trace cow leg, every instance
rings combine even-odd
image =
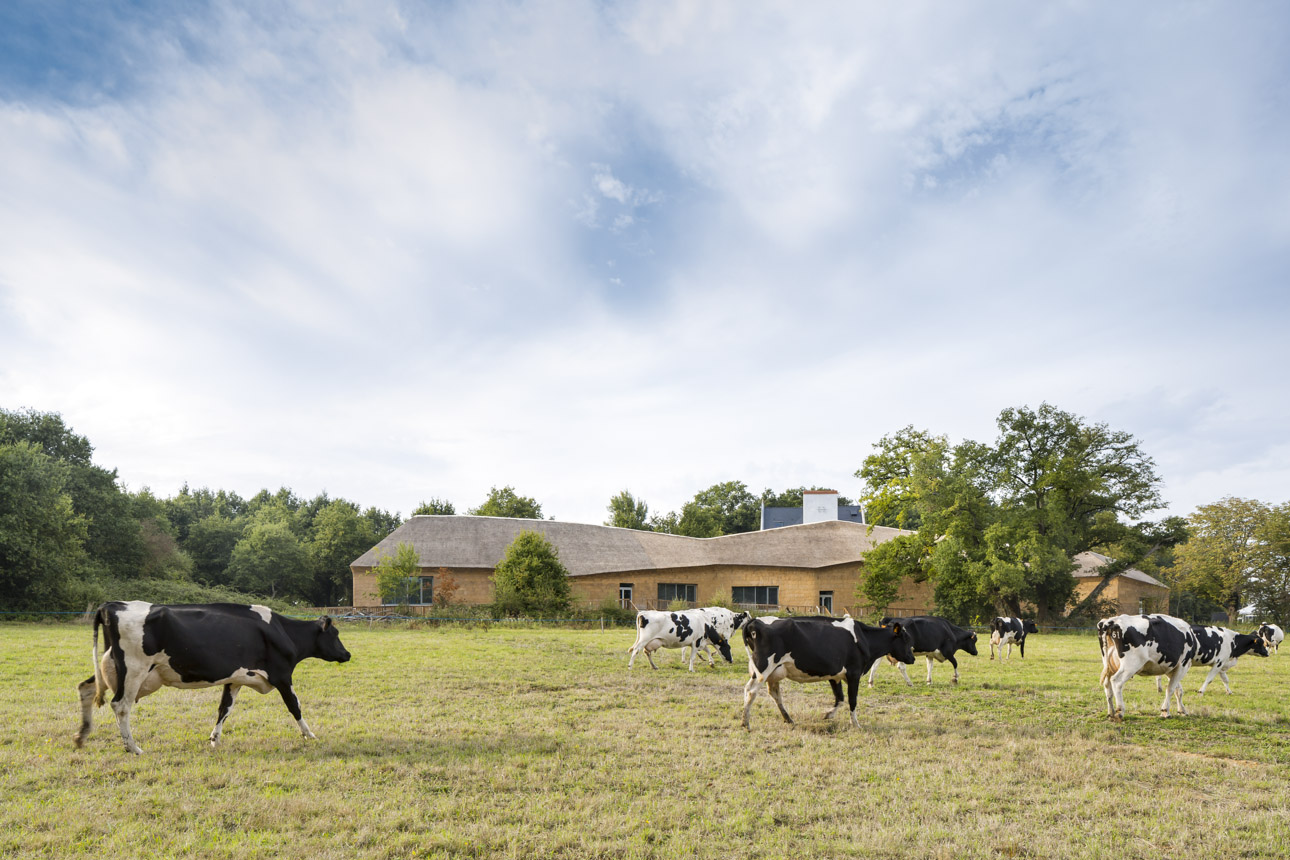
[[[1229,685],[1228,680],[1226,673],[1226,668],[1224,668],[1219,670],[1219,676],[1223,683],[1225,688],[1228,695],[1231,695],[1232,692]]]
[[[860,673],[848,673],[847,678],[847,688],[850,719],[852,726],[858,729],[860,726],[856,717],[856,709],[857,699],[860,677]]]
[[[152,674],[152,666],[145,670],[140,667],[132,672],[127,669],[123,679],[118,679],[118,694],[110,704],[116,716],[120,733],[129,752],[142,755],[142,750],[133,739],[129,720],[132,707],[139,696],[139,691],[148,675]]]
[[[78,695],[81,703],[82,723],[73,738],[75,747],[80,748],[84,740],[93,730],[93,712],[94,708],[93,701],[96,690],[95,676],[91,676],[90,678],[78,685]]]
[[[843,695],[841,682],[835,679],[830,679],[829,683],[835,697],[834,706],[824,715],[824,719],[831,719],[843,702]],[[875,661],[875,668],[877,664]]]
[[[905,664],[898,661],[895,664],[907,686],[913,686],[906,669]]]
[[[1221,669],[1221,664],[1215,664],[1212,668],[1198,690],[1198,694],[1204,694],[1208,686],[1216,676],[1220,675]],[[1226,678],[1224,676],[1224,685],[1227,686]],[[1230,695],[1230,686],[1228,690]]]
[[[779,679],[767,681],[767,686],[769,693],[776,703],[785,721],[790,724],[794,722],[788,713],[783,703]]]
[[[233,706],[238,693],[241,689],[241,685],[225,684],[222,693],[218,713],[217,721],[210,736],[210,743],[212,747],[216,746],[222,734],[222,728]]]
[[[749,680],[745,683],[745,703],[742,724],[743,727],[750,730],[749,717],[751,706],[760,692],[761,685],[755,672],[751,672]]]
[[[1022,638],[1018,644],[1019,651],[1021,659],[1024,659],[1024,654],[1025,638]]]
[[[952,684],[959,684],[959,677],[958,666],[956,658],[952,654],[945,658],[947,662],[950,662],[953,669]],[[930,671],[930,660],[929,662],[929,676],[928,683],[931,684]]]
[[[927,671],[926,674],[926,685],[932,685],[932,678],[933,658],[928,654],[925,658]]]
[[[317,739],[303,718],[298,699],[288,679],[284,684],[278,685],[279,692],[291,715],[295,718],[303,736],[309,739]]]

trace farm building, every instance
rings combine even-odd
[[[665,607],[675,599],[704,605],[721,596],[738,605],[768,608],[862,612],[853,595],[866,550],[903,533],[897,529],[832,520],[711,538],[697,538],[597,525],[539,520],[467,516],[415,516],[351,564],[355,606],[379,606],[373,569],[383,555],[393,555],[399,543],[409,543],[419,555],[421,574],[409,586],[409,604],[431,604],[435,578],[449,575],[457,586],[454,602],[476,604],[492,602],[491,575],[511,542],[524,529],[539,532],[555,547],[570,576],[574,598],[592,607],[610,601],[641,609]],[[930,589],[911,584],[890,610],[930,611]]]
[[[1073,560],[1078,565],[1072,574],[1076,580],[1075,601],[1079,602],[1087,598],[1093,591],[1101,586],[1097,599],[1113,604],[1117,613],[1126,614],[1136,614],[1168,611],[1170,589],[1157,579],[1135,568],[1129,568],[1112,577],[1102,586],[1104,578],[1099,569],[1113,560],[1109,557],[1092,551],[1076,554]]]

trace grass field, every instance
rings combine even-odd
[[[144,757],[125,753],[109,707],[98,710],[96,730],[79,752],[70,742],[79,721],[75,685],[91,673],[89,626],[9,624],[0,632],[0,857],[402,858],[406,857],[711,858],[1239,857],[1282,858],[1290,853],[1290,655],[1244,659],[1232,673],[1232,697],[1216,682],[1203,698],[1194,693],[1205,674],[1198,667],[1187,678],[1189,718],[1162,720],[1153,681],[1137,678],[1127,687],[1125,723],[1106,721],[1096,640],[1090,635],[1032,636],[1025,661],[963,657],[961,686],[948,684],[948,666],[937,666],[935,687],[922,686],[923,663],[911,667],[913,690],[885,665],[872,692],[862,688],[859,732],[844,717],[821,720],[832,699],[826,684],[785,685],[787,707],[799,723],[788,727],[764,695],[753,708],[751,733],[739,728],[746,667],[742,644],[734,644],[735,664],[687,673],[672,650],[656,657],[661,669],[625,668],[632,630],[342,628],[354,660],[345,665],[304,662],[294,683],[317,741],[303,741],[278,696],[243,691],[217,750],[207,744],[220,692],[163,690],[138,704],[132,723]]]

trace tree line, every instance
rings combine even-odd
[[[1163,506],[1155,464],[1131,435],[1042,404],[1038,409],[1010,408],[999,414],[995,441],[950,443],[948,437],[908,427],[881,438],[857,470],[868,522],[909,532],[868,552],[856,597],[881,609],[890,603],[906,578],[931,583],[938,612],[965,621],[1034,606],[1042,619],[1067,612],[1098,614],[1100,590],[1076,604],[1073,556],[1091,549],[1113,558],[1102,580],[1133,566],[1171,586],[1170,611],[1195,619],[1253,604],[1262,616],[1285,622],[1290,616],[1290,505],[1231,498],[1200,507],[1189,517],[1149,518]],[[281,604],[344,605],[352,599],[349,564],[404,522],[398,514],[322,494],[306,500],[285,487],[246,498],[225,490],[182,488],[173,498],[158,498],[146,488],[132,492],[121,486],[116,471],[94,464],[90,441],[66,426],[58,414],[0,409],[0,610],[75,609],[124,594],[171,602],[254,597]],[[807,487],[755,493],[735,479],[703,489],[676,511],[657,513],[626,489],[609,499],[606,525],[702,538],[758,530],[762,507],[800,507]],[[466,514],[543,519],[541,503],[506,486],[491,488],[485,500]],[[453,502],[431,497],[412,514],[456,514]]]

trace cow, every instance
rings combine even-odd
[[[1158,615],[1122,615],[1100,620],[1097,627],[1103,662],[1101,681],[1106,696],[1109,718],[1118,721],[1122,719],[1124,710],[1123,687],[1135,674],[1168,675],[1169,681],[1161,707],[1161,717],[1168,717],[1170,694],[1174,695],[1179,714],[1185,716],[1187,712],[1182,700],[1182,681],[1201,649],[1191,624],[1172,616]]]
[[[1279,626],[1272,623],[1263,623],[1255,633],[1264,641],[1266,648],[1271,649],[1273,653],[1279,652],[1279,646],[1284,638],[1284,630]]]
[[[166,686],[190,689],[223,686],[216,724],[209,738],[212,747],[218,744],[224,724],[241,687],[247,686],[262,694],[277,690],[305,738],[316,738],[302,716],[300,704],[292,686],[293,670],[302,660],[313,657],[340,664],[351,659],[330,616],[308,621],[285,617],[264,606],[231,604],[157,605],[142,601],[106,602],[95,611],[93,625],[94,674],[78,686],[83,721],[73,740],[79,748],[92,730],[93,709],[102,705],[108,688],[113,691],[112,706],[125,747],[133,754],[143,753],[131,734],[130,715],[135,701]],[[106,647],[100,658],[100,629]]]
[[[914,657],[922,656],[926,658],[927,670],[926,684],[931,685],[933,661],[950,663],[954,670],[952,683],[957,684],[959,680],[958,665],[954,655],[957,650],[977,657],[977,634],[973,631],[955,626],[946,619],[933,616],[916,616],[905,618],[884,618],[881,623],[885,626],[900,622],[911,636]],[[888,661],[893,663],[900,671],[908,686],[913,686],[904,665],[889,656]],[[881,661],[875,661],[869,673],[868,686],[873,687],[874,677]]]
[[[851,724],[859,728],[855,713],[857,694],[861,679],[875,661],[890,653],[906,665],[914,662],[910,636],[899,623],[886,627],[871,627],[846,616],[842,618],[821,617],[754,619],[743,626],[743,639],[748,652],[750,677],[745,687],[745,702],[742,725],[750,730],[749,718],[751,707],[762,687],[766,687],[786,722],[794,723],[781,700],[780,683],[785,679],[801,682],[828,681],[834,694],[834,705],[824,716],[830,719],[842,704],[842,680],[846,681]]]
[[[1000,660],[1004,658],[1003,646],[1007,644],[1009,658],[1014,643],[1018,645],[1023,660],[1026,634],[1038,632],[1038,628],[1033,621],[1012,617],[995,617],[991,623],[991,635],[990,642],[991,660],[995,660],[995,648],[998,647]]]
[[[736,613],[726,607],[705,607],[699,610],[707,616],[709,622],[722,638],[729,640],[751,617],[750,613],[744,611]],[[709,646],[706,640],[698,642],[698,648],[711,667],[715,665],[713,660],[709,653]],[[688,645],[681,648],[681,661],[685,662]]]
[[[1199,650],[1192,665],[1204,665],[1212,667],[1208,675],[1197,691],[1201,695],[1216,676],[1221,679],[1228,694],[1232,693],[1226,672],[1235,665],[1238,658],[1248,653],[1264,657],[1269,656],[1264,640],[1257,634],[1241,634],[1234,630],[1225,627],[1192,625],[1192,629],[1197,638]],[[1159,675],[1156,680],[1157,691],[1162,693],[1161,680]]]
[[[733,662],[729,644],[709,621],[703,611],[695,609],[676,612],[642,610],[638,612],[636,621],[637,635],[635,642],[629,649],[630,655],[628,669],[632,668],[636,656],[643,650],[653,669],[658,668],[652,659],[652,652],[660,648],[681,648],[685,646],[695,646],[703,642],[711,642],[727,662]],[[694,661],[698,651],[696,646],[689,655],[689,671],[694,672]]]

